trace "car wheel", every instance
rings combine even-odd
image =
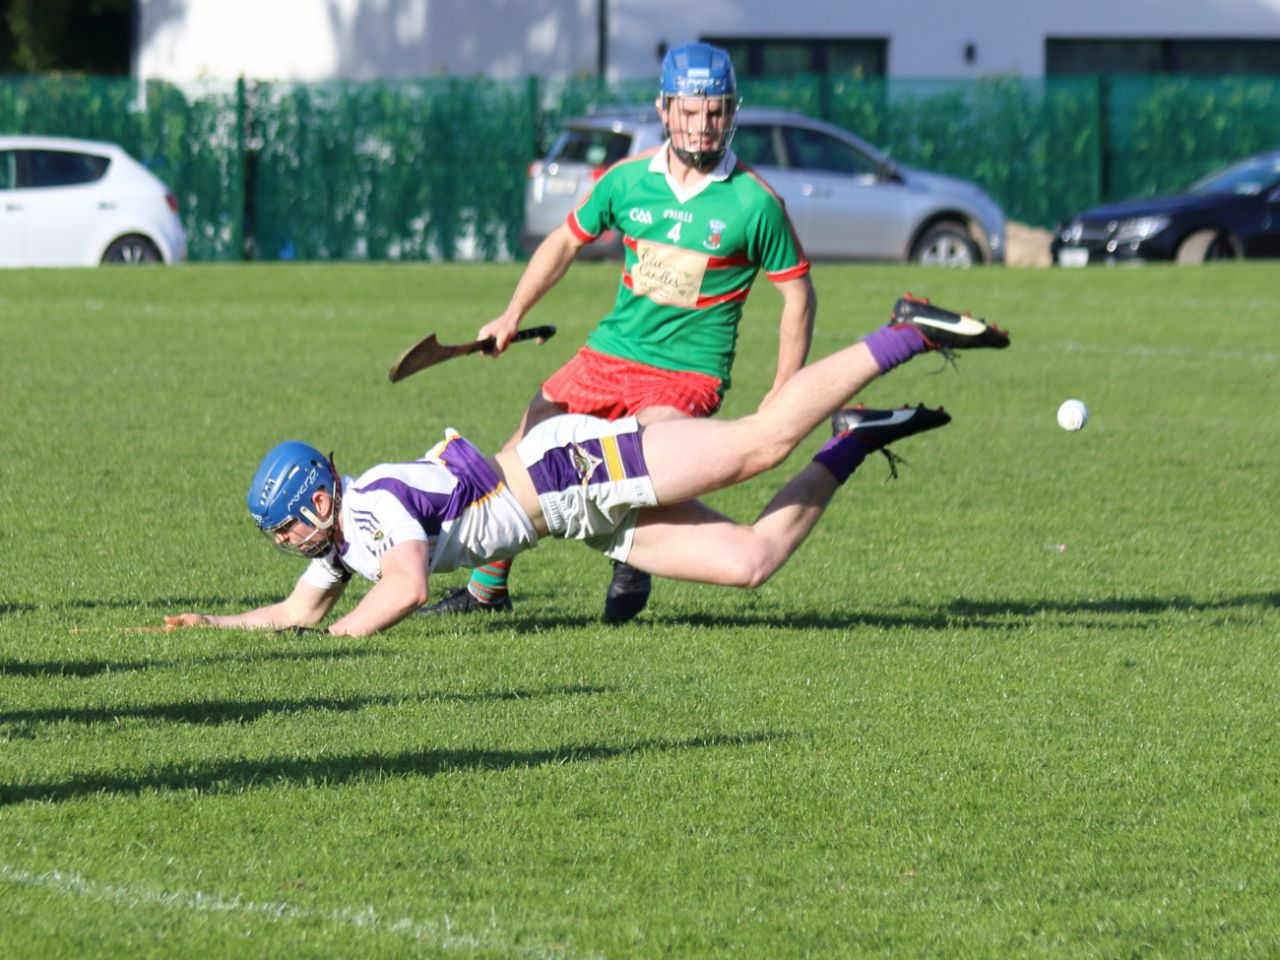
[[[109,245],[102,258],[102,264],[135,264],[158,263],[162,261],[161,253],[152,241],[142,235],[132,234],[119,237]]]
[[[912,262],[924,265],[955,267],[969,267],[980,262],[980,255],[976,245],[963,224],[952,221],[942,221],[929,228],[914,245],[910,258]]]
[[[1201,230],[1188,236],[1179,246],[1176,253],[1176,262],[1180,264],[1199,264],[1214,260],[1236,259],[1239,255],[1235,244],[1229,236],[1214,230]]]

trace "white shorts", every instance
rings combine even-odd
[[[625,561],[630,551],[639,509],[656,505],[656,498],[641,447],[638,423],[633,416],[612,422],[584,415],[562,415],[550,419],[532,428],[517,446],[517,453],[534,483],[550,533],[566,539],[578,539],[615,560]]]

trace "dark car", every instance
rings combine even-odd
[[[1063,266],[1157,260],[1196,263],[1213,260],[1280,256],[1280,150],[1254,156],[1196,182],[1180,193],[1090,208],[1057,227],[1052,245],[1054,261]]]

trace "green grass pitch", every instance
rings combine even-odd
[[[499,361],[464,357],[392,387],[385,370],[406,345],[433,329],[447,342],[464,340],[505,305],[519,265],[266,265],[4,273],[0,293],[0,957],[1101,958],[1268,958],[1280,955],[1280,680],[1280,515],[1280,323],[1275,265],[1075,271],[818,266],[817,357],[877,326],[906,289],[1010,327],[1010,351],[962,355],[957,371],[924,356],[871,386],[866,402],[943,404],[955,417],[947,429],[902,442],[902,478],[889,484],[883,459],[868,460],[794,561],[755,594],[661,581],[643,618],[619,630],[598,623],[608,564],[577,544],[545,543],[515,566],[513,617],[413,622],[363,641],[226,631],[137,632],[180,610],[235,611],[287,593],[300,569],[252,531],[242,497],[259,457],[291,436],[333,450],[345,471],[421,453],[452,425],[489,450],[504,442],[542,378],[570,355],[612,301],[617,265],[578,264],[529,320],[560,325],[546,346],[520,345]],[[726,416],[752,410],[772,378],[779,299],[763,281],[748,306]],[[721,510],[749,520],[820,442],[816,435],[781,470],[712,499]],[[1054,411],[1069,396],[1089,403],[1091,423],[1077,435],[1057,428]],[[436,595],[464,581],[457,573],[432,583]]]

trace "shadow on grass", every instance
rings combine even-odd
[[[185,666],[243,662],[337,660],[361,657],[385,655],[385,651],[363,648],[349,647],[308,651],[232,652],[224,654],[173,659],[114,660],[95,660],[35,661],[0,658],[0,676],[54,677],[59,676],[83,677]]]
[[[1198,599],[1187,596],[1133,597],[1111,597],[1081,600],[1044,600],[1017,602],[1001,601],[976,601],[954,600],[945,608],[961,615],[1037,616],[1047,612],[1072,614],[1091,613],[1118,614],[1137,614],[1228,611],[1255,607],[1280,609],[1280,592],[1271,592],[1216,599]]]
[[[53,708],[34,710],[0,711],[0,723],[17,724],[42,724],[72,722],[88,725],[134,719],[201,725],[248,724],[267,716],[315,711],[334,712],[352,712],[379,706],[402,706],[409,703],[465,703],[525,700],[539,697],[602,694],[610,692],[609,687],[569,686],[539,690],[514,690],[468,693],[432,692],[403,696],[388,696],[249,701],[212,701],[192,703],[159,704],[133,707]]]
[[[301,785],[327,787],[394,777],[432,777],[442,773],[460,771],[489,772],[604,761],[646,753],[743,746],[786,738],[786,733],[752,733],[736,735],[711,735],[676,741],[653,740],[624,745],[591,744],[530,751],[488,750],[426,750],[384,755],[375,753],[305,758],[269,758],[261,760],[232,760],[201,764],[174,764],[135,774],[104,773],[73,777],[60,782],[0,786],[0,807],[34,801],[59,802],[100,795],[135,795],[148,790],[227,794],[258,788]]]
[[[1096,616],[1094,626],[1107,627],[1106,617],[1191,613],[1231,612],[1257,608],[1280,610],[1280,593],[1271,592],[1216,599],[1198,599],[1190,596],[1112,597],[1094,599],[1014,601],[997,600],[977,601],[958,598],[939,605],[919,605],[916,609],[882,613],[874,610],[854,609],[847,614],[836,612],[797,614],[792,612],[742,611],[726,614],[699,613],[681,616],[677,613],[652,615],[646,620],[635,620],[633,627],[641,627],[647,622],[662,626],[725,627],[766,627],[791,630],[844,630],[860,626],[884,629],[952,630],[966,628],[1013,631],[1023,629],[1028,622],[1051,614],[1069,617]],[[548,618],[513,625],[515,632],[541,630],[553,625],[577,625],[575,621],[559,621]],[[1133,624],[1113,624],[1128,629]]]

